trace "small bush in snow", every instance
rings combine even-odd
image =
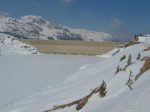
[[[119,67],[119,64],[116,70],[115,74],[119,73],[119,72],[123,69]]]
[[[126,55],[124,55],[124,56],[120,58],[120,62],[124,60],[125,58],[126,60]]]
[[[121,70],[125,71],[127,68],[129,66],[134,63],[132,63],[132,58],[131,54],[130,54],[127,61],[127,65]]]
[[[134,73],[130,70],[129,78],[126,84],[127,86],[128,84],[128,86],[132,91],[132,87],[131,87],[134,82],[134,75],[131,75]]]
[[[120,52],[120,50],[118,50],[111,55],[113,56]]]
[[[128,58],[127,64],[130,65],[132,64],[132,58],[131,53]]]
[[[103,80],[102,84],[100,86],[99,91],[99,95],[102,97],[106,96],[107,93],[106,88],[106,84],[104,80]]]
[[[140,60],[141,58],[141,54],[139,53],[137,57],[137,60]]]

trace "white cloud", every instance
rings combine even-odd
[[[0,16],[9,16],[9,13],[8,13],[4,11],[0,11]]]
[[[110,28],[115,29],[120,27],[121,25],[122,27],[122,21],[120,19],[116,18],[113,17],[110,21]]]

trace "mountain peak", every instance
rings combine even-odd
[[[17,19],[16,18],[8,17],[1,17],[0,26],[0,32],[5,33],[6,33],[17,38],[33,38],[46,39],[63,40],[77,40],[94,41],[112,41],[112,38],[110,34],[102,32],[91,31],[82,29],[74,29],[64,26],[48,21],[42,17],[41,16],[31,15],[27,15],[29,16],[24,16]]]
[[[22,20],[28,23],[37,23],[37,24],[41,23],[45,24],[46,22],[46,21],[43,17],[34,15],[28,15],[30,16],[26,16],[20,17],[20,20]]]
[[[39,20],[40,19],[45,20],[43,17],[35,15],[26,15],[28,16],[23,16],[19,18],[26,20],[31,19],[31,20],[34,19]]]

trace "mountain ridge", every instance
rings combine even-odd
[[[76,40],[95,41],[101,42],[106,41],[113,41],[112,35],[107,33],[101,32],[92,31],[83,29],[75,29],[60,25],[47,20],[40,16],[30,15],[26,16],[25,16],[18,18],[16,18],[4,16],[0,16],[0,32],[3,33],[8,34],[17,38],[21,38],[26,39],[31,38],[35,38],[49,40]]]

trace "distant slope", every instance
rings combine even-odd
[[[31,15],[30,16],[26,16],[19,18],[14,18],[10,17],[0,16],[0,32],[11,35],[17,38],[25,38],[23,39],[30,38],[48,39],[53,40],[77,40],[94,41],[101,41],[99,42],[108,41],[113,41],[113,39],[111,35],[107,33],[101,32],[97,32],[81,29],[73,29],[57,24],[50,22],[39,16],[35,16]]]
[[[24,54],[36,54],[38,53],[37,49],[29,45],[23,43],[19,41],[14,37],[7,34],[1,33],[0,34],[0,55],[9,55]]]

